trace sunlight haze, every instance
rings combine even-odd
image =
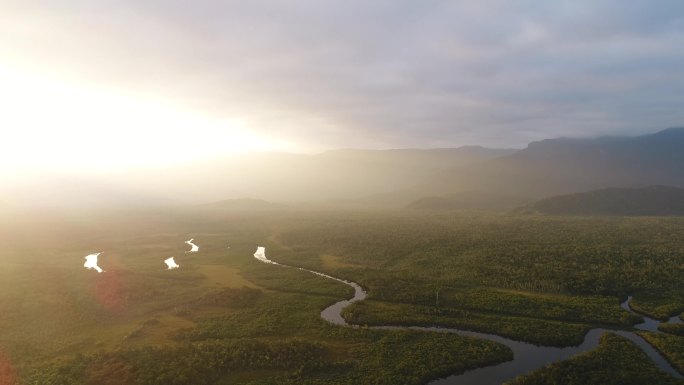
[[[27,169],[81,170],[104,169],[138,166],[155,166],[173,164],[244,152],[288,149],[288,143],[260,134],[249,128],[246,122],[238,119],[222,119],[186,109],[167,100],[145,98],[81,84],[68,83],[0,66],[0,102],[3,106],[3,112],[0,116],[0,126],[13,128],[4,132],[0,164],[8,171],[21,172]]]
[[[684,385],[684,0],[0,0],[0,385]]]
[[[0,198],[10,205],[65,204],[69,205],[198,203],[246,198],[280,202],[363,200],[386,204],[407,204],[428,194],[458,191],[471,199],[494,183],[510,177],[515,183],[503,192],[507,202],[561,192],[633,182],[619,172],[607,172],[591,182],[528,183],[516,176],[505,160],[467,170],[461,167],[486,161],[557,138],[636,137],[683,126],[684,60],[684,3],[677,1],[503,1],[499,0],[442,2],[380,1],[196,1],[68,0],[45,3],[35,0],[0,0],[0,177],[4,178]],[[554,159],[523,167],[526,172],[553,175]],[[673,182],[657,173],[645,172],[641,183]],[[446,171],[459,174],[444,178]]]
[[[337,148],[425,148],[476,145],[503,148],[521,148],[534,141],[550,138],[642,134],[684,123],[681,106],[684,33],[682,2],[676,1],[558,1],[399,2],[259,1],[99,1],[69,0],[46,3],[33,0],[0,0],[0,44],[1,98],[8,115],[0,117],[3,131],[10,134],[0,159],[5,169],[24,165],[62,169],[170,164],[258,149],[308,153]]]

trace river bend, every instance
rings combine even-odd
[[[393,330],[409,330],[450,333],[471,337],[480,338],[502,344],[510,348],[514,354],[513,360],[490,366],[468,370],[462,374],[454,375],[431,381],[428,385],[498,385],[557,361],[565,360],[577,354],[592,350],[598,346],[600,338],[605,332],[610,332],[626,338],[641,348],[647,355],[660,369],[676,378],[684,378],[664,357],[642,338],[633,332],[600,328],[595,328],[588,331],[580,345],[562,348],[536,345],[511,339],[493,334],[469,331],[453,328],[413,326],[408,327],[387,325],[368,327],[372,329]],[[259,247],[254,255],[259,261],[284,267],[297,269],[343,283],[354,288],[355,293],[351,299],[339,301],[321,311],[321,317],[332,324],[348,327],[358,327],[358,325],[348,324],[341,314],[342,310],[354,302],[363,300],[367,297],[367,293],[359,284],[316,271],[294,266],[282,264],[268,259],[265,254],[265,248]],[[644,322],[633,326],[637,329],[657,332],[660,321],[638,314],[644,318]],[[625,310],[634,313],[629,305],[630,297],[620,305]],[[669,322],[678,323],[683,321],[677,316],[671,318]]]

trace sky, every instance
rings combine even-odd
[[[546,138],[642,134],[684,124],[684,0],[554,0],[405,1],[397,0],[306,1],[132,0],[0,0],[0,170],[138,167],[178,163],[250,151],[316,152],[336,148],[406,148],[455,147],[472,144],[493,147],[523,147],[529,142]]]

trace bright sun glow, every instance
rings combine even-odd
[[[141,98],[101,89],[62,82],[0,66],[0,104],[2,108],[0,123],[2,138],[0,142],[0,168],[17,171],[28,169],[95,169],[161,165],[251,151],[284,150],[289,144],[261,136],[247,127],[245,122],[227,119],[223,120],[188,111],[166,102]]]

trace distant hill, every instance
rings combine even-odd
[[[507,210],[512,209],[530,201],[529,198],[471,191],[439,196],[424,197],[416,200],[407,205],[406,208],[418,210],[436,210],[440,211],[455,210]]]
[[[353,150],[334,150],[312,155],[268,152],[243,154],[189,164],[105,173],[87,176],[60,176],[53,180],[43,177],[7,192],[3,197],[17,206],[28,204],[75,206],[143,206],[210,202],[229,198],[250,197],[271,202],[318,204],[324,206],[369,208],[399,208],[408,206],[437,209],[486,208],[503,207],[515,201],[514,197],[529,197],[533,200],[551,196],[609,188],[632,188],[651,185],[663,185],[684,188],[684,128],[672,128],[652,134],[633,137],[609,137],[577,139],[550,139],[532,143],[522,150],[492,149],[475,146],[439,149]]]
[[[217,159],[167,167],[121,171],[88,176],[59,176],[51,180],[42,179],[11,191],[11,200],[26,204],[69,206],[79,205],[98,206],[104,205],[167,204],[171,202],[196,204],[229,198],[250,197],[271,201],[292,203],[311,202],[321,203],[345,200],[402,190],[414,185],[426,177],[456,167],[475,163],[510,154],[516,151],[508,149],[490,149],[477,146],[468,146],[458,148],[375,150],[335,150],[313,155],[269,152],[235,155]],[[401,200],[399,207],[410,200]],[[236,201],[226,205],[240,205]]]
[[[433,191],[450,192],[475,190],[541,198],[546,196],[571,193],[610,187],[631,187],[649,185],[667,185],[684,187],[684,128],[672,128],[654,134],[632,137],[607,137],[588,139],[551,139],[532,143],[525,149],[512,154],[476,164],[458,167],[428,178],[417,188],[427,192]]]
[[[458,148],[438,149],[363,150],[335,150],[312,155],[283,153],[253,153],[159,170],[127,173],[116,176],[123,184],[131,184],[151,195],[164,194],[172,199],[196,202],[205,202],[228,198],[251,197],[272,201],[292,203],[303,202],[321,202],[354,198],[400,190],[414,185],[426,177],[455,167],[479,162],[510,154],[516,150],[497,149],[470,146]]]
[[[58,176],[28,183],[19,184],[7,189],[6,193],[11,197],[12,206],[21,207],[59,207],[63,208],[128,207],[140,207],[170,205],[175,203],[162,193],[156,194],[141,192],[135,185],[116,183],[103,178],[83,177],[72,177]]]
[[[274,203],[259,199],[242,198],[238,199],[230,199],[201,205],[201,207],[215,209],[238,210],[262,210],[279,209],[287,207],[286,205]]]
[[[550,197],[531,204],[520,209],[521,212],[557,215],[598,215],[621,216],[679,216],[684,215],[684,189],[666,186],[652,186],[644,188],[633,189],[625,188],[609,188],[588,192]]]
[[[442,169],[479,162],[515,153],[516,149],[494,149],[477,146],[463,146],[456,148],[411,149],[368,150],[348,149],[326,151],[312,156],[313,159],[323,162],[352,162],[352,164],[397,167],[420,170],[431,169]]]

